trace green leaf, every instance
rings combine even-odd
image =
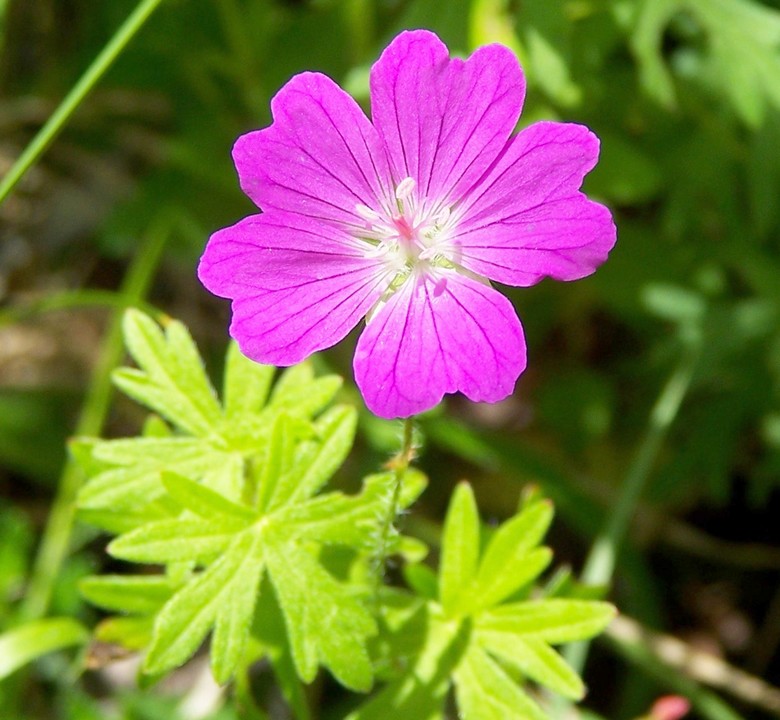
[[[176,588],[169,578],[162,576],[105,575],[88,577],[81,580],[79,587],[81,594],[91,603],[108,610],[139,614],[154,614],[170,598]]]
[[[338,681],[350,689],[366,691],[371,687],[373,676],[372,668],[365,646],[366,638],[376,633],[376,624],[366,609],[353,595],[351,590],[337,582],[308,552],[295,544],[270,542],[265,550],[269,571],[285,620],[294,660],[300,676],[306,683],[313,680],[319,662],[326,666]]]
[[[347,720],[394,720],[400,717],[418,720],[440,720],[443,716],[443,706],[451,681],[452,673],[460,660],[468,641],[468,629],[452,622],[444,622],[432,605],[419,605],[413,602],[408,608],[403,606],[403,621],[398,627],[390,615],[384,619],[391,632],[389,643],[391,647],[390,662],[403,668],[399,677],[391,682],[356,711],[348,716]],[[408,606],[408,597],[394,593],[390,602]],[[407,613],[409,608],[413,610],[412,614]]]
[[[631,40],[631,48],[638,61],[641,80],[648,95],[666,107],[671,108],[675,103],[675,92],[672,78],[666,67],[661,54],[661,46],[664,29],[671,18],[681,8],[681,0],[642,0],[636,16],[636,21]]]
[[[211,645],[211,666],[216,680],[220,683],[227,682],[240,663],[249,635],[264,567],[261,535],[257,533],[242,566],[241,574],[225,590],[217,613],[215,627]]]
[[[153,320],[139,311],[131,309],[126,312],[123,324],[125,341],[129,351],[141,369],[137,370],[121,369],[114,373],[115,384],[128,395],[156,411],[177,426],[196,436],[205,436],[211,433],[221,418],[221,411],[213,389],[204,371],[203,364],[189,333],[181,323],[172,320],[168,325],[164,334]]]
[[[461,716],[465,720],[548,720],[547,716],[529,696],[477,645],[472,644],[455,671],[456,697]]]
[[[321,416],[314,424],[316,439],[303,444],[300,450],[293,469],[285,474],[276,486],[268,506],[270,510],[311,497],[325,484],[345,460],[353,444],[357,422],[357,410],[350,406],[336,406]]]
[[[258,533],[245,532],[236,536],[227,551],[223,554],[203,572],[177,592],[160,611],[155,621],[153,639],[143,666],[144,672],[150,674],[164,673],[182,664],[193,654],[226,606],[232,609],[236,607],[242,612],[246,612],[246,596],[237,604],[227,604],[227,597],[233,590],[231,586],[235,583],[242,584],[245,577],[256,578],[259,572],[256,566],[263,564]],[[230,664],[239,654],[240,641],[235,636],[245,627],[243,615],[238,622],[222,629],[223,637],[220,641],[219,670],[221,675],[231,670]]]
[[[480,564],[476,579],[478,608],[487,608],[504,600],[521,587],[540,574],[549,563],[553,554],[547,549],[532,549],[537,546],[547,531],[552,520],[553,510],[551,503],[544,501],[535,503],[500,526],[491,538]]]
[[[130,650],[144,650],[149,643],[152,636],[154,617],[150,615],[143,616],[111,617],[101,621],[94,630],[95,639],[101,642],[120,645]]]
[[[0,679],[4,678],[28,663],[48,653],[75,645],[81,645],[88,641],[90,634],[80,623],[70,618],[49,618],[41,620],[33,621],[8,631],[0,635]]]
[[[481,637],[494,632],[511,634],[539,639],[555,644],[587,639],[601,632],[615,616],[615,607],[608,603],[591,601],[556,599],[550,599],[507,604],[489,610],[479,617],[477,624]]]
[[[545,642],[534,638],[519,638],[515,635],[492,633],[488,636],[478,636],[479,643],[487,650],[516,668],[526,677],[572,700],[581,700],[585,693],[585,687],[576,672],[564,661],[562,657]]]
[[[462,482],[456,489],[450,502],[443,529],[439,580],[440,600],[445,613],[453,614],[458,611],[462,599],[471,597],[471,586],[476,574],[480,543],[479,517],[473,492],[468,484]]]
[[[405,565],[403,569],[404,578],[411,589],[419,596],[427,600],[436,600],[439,594],[438,585],[438,578],[432,569],[426,565],[418,564],[413,564],[409,565]]]
[[[271,385],[276,370],[273,366],[262,365],[251,360],[242,354],[235,342],[231,342],[227,351],[223,391],[223,399],[226,418],[231,421],[239,421],[244,418],[250,418],[259,413],[267,400]]]
[[[260,596],[255,615],[255,622],[250,640],[253,645],[259,646],[259,652],[265,654],[271,665],[281,691],[293,711],[296,720],[312,720],[305,689],[297,673],[285,627],[285,623],[272,585],[267,577],[261,587]],[[237,686],[246,681],[239,674],[236,679]]]
[[[179,474],[203,480],[204,484],[221,488],[225,483],[221,481],[227,468],[234,468],[236,463],[241,463],[241,457],[235,454],[222,452],[198,438],[139,438],[97,442],[92,452],[96,460],[116,466],[103,471],[89,479],[82,488],[78,497],[79,507],[93,509],[133,509],[161,496],[165,491],[159,474],[164,470],[174,470]]]
[[[138,506],[132,510],[124,509],[113,510],[109,509],[99,509],[79,508],[78,513],[79,520],[85,523],[104,530],[115,535],[129,532],[151,521],[166,519],[176,514],[177,509],[167,507],[164,502],[158,500]]]
[[[212,518],[215,514],[229,521],[237,527],[244,527],[258,518],[257,512],[246,506],[233,503],[221,494],[179,474],[165,471],[161,475],[163,485],[171,497],[184,508],[204,518]]]
[[[292,536],[325,544],[341,544],[371,551],[374,546],[376,532],[378,527],[383,497],[389,483],[394,481],[394,476],[391,472],[366,477],[362,493],[350,497],[339,492],[329,493],[305,502],[288,506],[274,513],[274,523],[288,527]]]
[[[223,517],[209,521],[201,519],[174,519],[152,522],[119,537],[109,544],[108,552],[115,557],[136,562],[163,564],[182,560],[201,561],[210,561],[226,549],[238,531],[246,527],[246,520],[230,519]]]
[[[284,409],[299,416],[311,417],[323,409],[332,401],[343,382],[340,377],[333,375],[314,378],[313,370],[310,363],[302,363],[287,369],[282,373],[273,390],[269,404],[269,408]]]
[[[275,495],[278,484],[282,481],[284,474],[289,471],[292,465],[295,449],[294,436],[291,430],[291,421],[289,416],[285,411],[275,416],[266,453],[259,476],[256,505],[260,513],[267,512],[270,502]]]
[[[768,105],[780,106],[780,12],[748,0],[644,0],[641,4],[632,38],[632,47],[640,65],[641,77],[647,92],[670,108],[674,102],[674,89],[671,76],[664,63],[662,48],[666,28],[676,15],[687,12],[707,35],[707,49],[698,75],[709,82],[714,91],[725,93],[737,113],[747,125],[757,126],[762,122]]]

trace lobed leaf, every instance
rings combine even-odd
[[[92,453],[97,460],[117,466],[91,477],[80,490],[78,498],[79,507],[93,509],[133,509],[163,495],[165,491],[160,478],[160,472],[169,469],[191,478],[201,478],[208,484],[224,485],[214,482],[214,478],[223,477],[227,467],[231,469],[240,458],[229,453],[222,452],[201,440],[193,438],[138,438],[97,442]]]
[[[184,508],[204,518],[213,518],[214,514],[228,521],[231,526],[235,523],[236,527],[242,528],[259,518],[257,512],[247,506],[238,504],[231,501],[222,494],[177,473],[163,471],[161,477],[163,486],[171,497]]]
[[[230,342],[226,358],[223,391],[224,414],[229,421],[236,422],[255,416],[261,411],[268,397],[271,385],[276,370],[273,366],[262,365],[251,360],[242,354],[235,342]]]
[[[117,575],[105,575],[103,576],[93,576],[82,579],[79,584],[79,589],[83,597],[93,604],[108,610],[137,614],[154,614],[168,600],[176,589],[176,585],[167,577],[155,575],[147,576]]]
[[[365,479],[363,491],[359,495],[348,496],[339,492],[329,493],[299,504],[290,505],[274,513],[274,522],[289,528],[291,536],[324,544],[340,544],[364,549],[369,551],[373,549],[383,495],[388,482],[393,479],[390,473],[369,476]]]
[[[462,482],[456,489],[450,502],[443,529],[439,577],[440,602],[446,614],[452,614],[457,612],[462,599],[470,593],[472,583],[476,575],[480,544],[479,518],[475,499],[470,486]]]
[[[221,418],[221,411],[214,391],[205,373],[202,361],[188,331],[180,322],[170,321],[164,334],[154,320],[139,311],[130,309],[124,315],[123,328],[127,348],[139,366],[141,371],[121,369],[114,373],[115,382],[125,393],[157,412],[177,426],[193,435],[205,436],[211,433]]]
[[[293,467],[280,478],[269,501],[268,508],[272,510],[289,503],[293,504],[314,495],[331,477],[344,462],[353,444],[357,423],[357,410],[350,406],[335,406],[325,413],[314,423],[315,439],[305,443],[301,447]]]
[[[615,608],[609,603],[579,600],[549,599],[506,604],[489,610],[480,616],[477,622],[477,626],[482,637],[489,637],[490,633],[507,633],[524,637],[531,637],[555,644],[587,639],[601,632],[615,616]]]
[[[529,507],[500,526],[493,535],[480,562],[476,580],[476,608],[487,608],[504,600],[518,589],[538,576],[547,566],[553,557],[551,551],[541,548],[534,550],[546,533],[552,520],[553,512],[552,504],[547,501],[533,502]]]
[[[268,406],[274,409],[284,409],[299,416],[312,417],[322,410],[332,401],[343,382],[339,376],[331,375],[315,378],[311,364],[305,362],[289,368],[282,373],[273,390]]]
[[[548,720],[547,716],[531,698],[517,685],[495,661],[476,644],[472,644],[454,672],[457,701],[461,717],[467,720]]]
[[[152,522],[117,538],[108,545],[108,552],[115,557],[135,562],[161,564],[184,560],[197,562],[210,561],[226,550],[236,534],[246,526],[246,521],[224,517],[207,521],[200,519],[171,519]]]
[[[492,633],[484,636],[478,634],[478,641],[482,647],[514,667],[526,677],[572,700],[581,700],[585,693],[585,688],[579,676],[564,660],[561,656],[544,641],[534,638],[520,638],[512,634]]]
[[[158,614],[154,624],[153,639],[143,665],[143,671],[148,674],[164,673],[182,664],[194,653],[216,621],[234,582],[241,583],[248,573],[258,573],[254,566],[261,563],[256,533],[244,532],[235,537],[227,550],[203,572],[177,592],[166,604]],[[236,641],[233,636],[230,651],[220,656],[219,673],[227,672],[230,660],[235,656]],[[244,624],[234,625],[233,634]]]
[[[295,437],[291,429],[291,417],[285,412],[281,412],[275,416],[272,427],[266,452],[258,480],[256,504],[258,511],[263,514],[269,511],[269,506],[277,491],[277,487],[286,473],[291,470],[295,451]]]
[[[306,682],[313,680],[319,663],[327,667],[338,681],[350,689],[365,691],[371,688],[373,672],[365,645],[366,639],[377,632],[376,623],[366,609],[354,596],[350,590],[339,583],[305,550],[297,544],[270,542],[264,549],[270,575],[284,616],[294,661],[300,677]]]
[[[254,533],[254,540],[242,565],[241,571],[224,591],[222,601],[217,612],[215,627],[211,645],[211,666],[216,680],[220,683],[227,682],[240,663],[248,640],[264,568],[261,533]]]

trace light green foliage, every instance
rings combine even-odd
[[[390,682],[374,699],[350,716],[350,720],[379,720],[403,714],[417,718],[439,718],[446,690],[453,684],[461,716],[468,720],[543,720],[547,714],[517,680],[530,680],[574,700],[585,695],[581,679],[550,646],[593,637],[602,631],[614,616],[614,606],[604,602],[547,597],[534,592],[532,584],[550,562],[551,552],[539,545],[552,519],[552,507],[548,501],[533,497],[519,512],[492,532],[484,550],[481,546],[481,529],[475,499],[469,484],[459,484],[451,501],[445,522],[438,579],[423,566],[411,566],[405,575],[419,597],[396,592],[387,597],[386,622],[392,633],[387,645],[397,662],[400,656],[408,671]]]
[[[300,365],[285,372],[271,391],[272,369],[249,362],[233,347],[228,351],[224,385],[225,406],[221,408],[190,336],[182,324],[171,321],[164,332],[147,316],[130,310],[124,328],[127,345],[139,368],[116,371],[116,384],[170,423],[146,423],[146,437],[108,441],[81,441],[74,450],[90,476],[79,497],[87,518],[122,533],[107,548],[111,555],[131,562],[165,566],[165,574],[157,576],[111,576],[86,579],[81,587],[86,597],[96,604],[125,616],[107,619],[98,630],[98,637],[138,648],[148,644],[143,670],[156,677],[184,663],[211,632],[211,665],[216,679],[225,683],[246,659],[245,653],[263,577],[267,576],[284,620],[293,663],[303,681],[310,682],[322,663],[347,687],[367,691],[373,679],[365,641],[376,632],[376,624],[357,589],[343,585],[322,565],[319,555],[325,545],[347,546],[368,560],[374,548],[391,472],[367,478],[361,494],[348,496],[336,491],[317,495],[343,461],[352,444],[356,423],[355,409],[339,405],[323,411],[341,384],[336,377],[315,378],[309,365]],[[410,503],[423,487],[412,472],[402,501]]]
[[[337,377],[315,378],[308,364],[290,368],[272,385],[273,370],[249,362],[232,345],[226,357],[222,406],[206,377],[200,357],[184,326],[172,320],[164,332],[146,316],[131,310],[125,318],[125,339],[139,368],[116,371],[116,383],[154,411],[139,438],[107,441],[82,439],[71,448],[89,477],[80,496],[85,517],[119,534],[108,546],[109,554],[125,561],[164,568],[161,573],[88,577],[80,585],[86,599],[113,614],[96,628],[96,638],[146,652],[141,671],[152,681],[186,662],[209,635],[211,671],[220,683],[237,676],[238,695],[246,694],[244,675],[249,665],[263,655],[269,659],[285,696],[299,719],[310,717],[303,687],[325,666],[345,688],[368,692],[377,673],[388,684],[352,716],[357,720],[387,717],[401,708],[414,718],[440,718],[442,703],[451,686],[465,718],[541,718],[545,715],[521,683],[526,678],[575,700],[583,695],[583,683],[550,646],[597,635],[613,615],[612,606],[599,602],[532,595],[531,586],[551,561],[551,552],[539,546],[553,517],[550,503],[533,496],[518,514],[490,532],[482,529],[473,493],[466,483],[455,490],[444,525],[438,577],[421,562],[428,549],[418,540],[402,536],[387,520],[417,499],[427,481],[416,469],[391,470],[366,477],[358,494],[322,490],[352,448],[357,413],[350,406],[328,406],[339,386]],[[406,575],[413,593],[381,587],[375,571],[391,553],[407,560]]]

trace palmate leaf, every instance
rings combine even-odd
[[[496,529],[482,551],[479,515],[470,485],[463,483],[454,492],[445,521],[438,579],[426,567],[409,568],[405,573],[419,597],[407,595],[406,606],[426,608],[410,618],[398,613],[403,601],[385,609],[385,625],[392,631],[385,650],[387,658],[402,659],[409,671],[390,683],[372,700],[351,716],[352,720],[392,720],[399,709],[409,717],[441,717],[443,696],[453,684],[461,717],[480,720],[542,720],[546,715],[515,677],[526,678],[572,699],[580,699],[585,691],[581,680],[550,645],[591,637],[601,632],[614,616],[615,610],[609,603],[561,598],[529,600],[529,586],[550,563],[550,550],[538,546],[551,522],[553,509],[548,501],[532,497],[519,512]],[[445,676],[425,670],[432,667],[447,668]],[[430,705],[433,697],[439,698],[438,704]]]
[[[472,584],[476,574],[479,557],[479,519],[475,499],[468,485],[462,483],[455,489],[444,526],[439,577],[439,589],[441,605],[445,612],[453,614],[457,613],[465,599],[472,596]]]
[[[377,631],[372,617],[357,597],[328,573],[310,550],[323,542],[368,547],[374,533],[378,507],[377,479],[368,479],[363,493],[353,497],[334,492],[267,514],[222,500],[215,502],[211,519],[186,517],[148,524],[115,540],[108,548],[113,555],[126,559],[154,563],[185,559],[207,567],[179,589],[161,609],[154,624],[153,640],[143,669],[152,674],[164,673],[184,662],[199,646],[209,631],[214,630],[211,647],[212,668],[218,681],[227,681],[241,660],[256,604],[258,589],[266,567],[286,621],[294,662],[303,681],[311,681],[320,664],[327,666],[342,683],[355,689],[368,689],[373,676],[365,646],[366,638]],[[173,489],[176,497],[190,512],[206,514],[206,501],[211,491],[181,477],[166,475],[166,486]],[[323,515],[330,504],[329,518]]]
[[[131,309],[126,312],[123,325],[126,347],[142,370],[121,369],[114,372],[114,381],[126,394],[159,413],[179,428],[191,434],[201,436],[209,434],[220,421],[222,413],[214,391],[205,373],[202,361],[189,333],[181,323],[173,321],[168,324],[164,335],[156,322],[139,311]]]
[[[276,542],[266,546],[266,558],[271,579],[277,594],[285,619],[293,657],[300,676],[306,683],[313,680],[320,662],[326,666],[343,685],[362,692],[371,688],[373,673],[365,643],[368,636],[375,634],[377,629],[372,616],[351,591],[336,581],[308,551],[296,544]]]
[[[194,653],[213,626],[219,628],[212,643],[211,663],[217,680],[224,683],[235,668],[247,639],[263,564],[261,537],[257,533],[243,532],[234,537],[227,550],[203,572],[177,592],[156,617],[152,642],[144,663],[144,671],[150,674],[160,674],[180,665]]]
[[[239,500],[246,480],[245,461],[263,456],[276,418],[284,412],[289,416],[289,434],[296,439],[316,436],[318,429],[309,422],[331,402],[342,381],[336,376],[315,377],[310,366],[305,364],[288,369],[280,377],[271,393],[271,382],[275,369],[256,364],[241,355],[233,344],[228,351],[224,383],[225,407],[221,408],[190,335],[181,323],[170,320],[164,333],[152,319],[132,309],[125,316],[123,327],[126,344],[140,368],[116,370],[113,378],[120,388],[170,422],[179,432],[174,435],[158,417],[145,428],[145,437],[119,440],[77,442],[72,449],[89,477],[79,493],[79,507],[106,529],[127,528],[130,515],[164,497],[159,473],[169,470],[192,478],[233,500]],[[159,515],[157,504],[149,512]]]
[[[272,388],[273,369],[252,364],[231,346],[226,359],[222,410],[206,377],[196,350],[184,327],[172,320],[164,333],[148,318],[134,311],[125,319],[125,337],[139,370],[117,372],[118,384],[171,423],[172,428],[158,418],[145,425],[145,437],[110,441],[81,441],[77,446],[84,468],[91,474],[80,495],[81,508],[107,526],[125,530],[107,547],[110,554],[123,560],[166,567],[164,576],[118,578],[114,576],[85,579],[82,588],[86,598],[119,615],[101,623],[101,635],[136,648],[149,640],[142,671],[155,678],[185,662],[211,633],[211,666],[217,681],[226,682],[250,653],[262,651],[262,643],[249,643],[251,628],[262,635],[263,618],[256,614],[262,586],[274,596],[286,631],[287,660],[276,654],[274,661],[279,667],[291,667],[308,683],[323,664],[346,686],[365,691],[372,684],[373,672],[366,648],[367,638],[377,632],[374,619],[363,603],[364,584],[343,584],[320,562],[325,545],[345,546],[368,563],[393,475],[389,473],[368,477],[360,494],[349,496],[339,492],[318,494],[350,452],[356,428],[356,410],[339,405],[326,410],[341,382],[338,377],[315,377],[309,364],[287,369]],[[403,481],[401,504],[409,504],[425,485],[418,473],[410,472]]]
[[[461,717],[474,720],[547,720],[547,716],[541,709],[478,644],[472,643],[454,672],[456,695]]]

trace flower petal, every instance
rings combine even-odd
[[[202,282],[213,294],[233,299],[233,317],[230,331],[245,355],[258,362],[285,366],[300,362],[314,352],[331,346],[342,340],[377,301],[389,282],[384,276],[385,272],[375,259],[367,258],[355,240],[345,239],[333,225],[313,222],[303,216],[278,212],[251,216],[212,235],[199,265],[198,274]]]
[[[446,46],[431,32],[419,30],[402,33],[387,47],[371,71],[371,105],[372,119],[388,150],[395,181],[411,176],[417,184],[418,197],[436,200],[457,199],[483,174],[501,151],[515,127],[524,99],[525,83],[522,71],[513,53],[502,45],[491,45],[480,48],[466,61],[449,58]]]
[[[356,223],[355,206],[361,204],[377,210],[377,198],[391,197],[391,179],[384,148],[375,130],[356,102],[327,76],[317,73],[302,73],[292,78],[275,96],[271,104],[274,121],[270,127],[240,136],[234,146],[233,155],[243,191],[263,210],[279,209],[346,223]]]
[[[520,286],[532,285],[547,276],[560,280],[575,280],[590,274],[605,260],[616,241],[616,229],[609,210],[578,192],[584,177],[594,166],[599,154],[599,140],[588,128],[575,124],[540,122],[525,129],[511,141],[505,153],[455,212],[458,216],[456,244],[461,255],[457,261],[469,270],[499,282]]]
[[[521,325],[510,302],[498,292],[474,279],[450,270],[439,270],[420,273],[406,281],[387,301],[368,324],[358,341],[354,361],[355,378],[370,411],[384,418],[406,417],[429,409],[441,401],[444,394],[460,391],[473,401],[497,402],[512,393],[516,381],[526,364],[525,344]]]

